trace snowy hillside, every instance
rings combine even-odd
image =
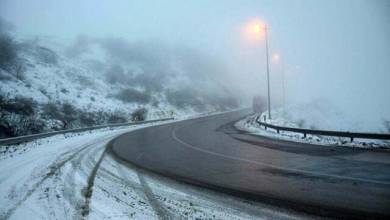
[[[181,117],[198,113],[229,109],[237,106],[237,102],[225,86],[220,83],[215,77],[219,70],[217,65],[206,60],[198,59],[197,54],[191,51],[181,51],[145,43],[136,43],[132,44],[116,39],[107,39],[93,40],[80,37],[70,45],[62,44],[55,39],[43,38],[33,40],[13,39],[6,35],[2,35],[1,44],[9,51],[14,53],[12,59],[2,57],[3,61],[0,66],[0,84],[1,112],[0,137],[16,136],[45,131],[64,129],[108,123],[169,117]]]

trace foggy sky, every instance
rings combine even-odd
[[[25,37],[38,35],[52,36],[67,42],[73,42],[74,38],[80,35],[102,38],[113,37],[125,39],[129,42],[143,40],[162,42],[168,45],[177,46],[183,45],[201,50],[205,53],[224,62],[229,70],[226,74],[233,78],[232,85],[244,90],[249,96],[257,93],[266,94],[265,85],[264,44],[258,41],[257,45],[249,44],[242,38],[241,29],[247,22],[256,17],[266,21],[270,30],[270,53],[279,52],[282,57],[282,63],[271,63],[272,98],[276,104],[280,101],[281,91],[281,70],[286,73],[287,100],[291,103],[296,103],[319,99],[329,100],[355,118],[364,117],[368,124],[374,120],[372,114],[377,118],[390,118],[390,97],[388,88],[390,81],[390,1],[382,0],[334,0],[314,1],[304,0],[280,1],[218,0],[214,1],[206,0],[191,1],[175,0],[156,1],[150,0],[135,1],[125,0],[112,1],[76,0],[59,1],[51,0],[0,0],[0,16],[15,25],[17,34]]]

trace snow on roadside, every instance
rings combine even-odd
[[[51,219],[55,216],[61,216],[76,217],[78,206],[82,200],[79,188],[85,185],[85,179],[74,171],[79,169],[83,163],[82,156],[87,152],[96,148],[101,149],[109,140],[115,136],[132,129],[128,127],[111,129],[103,129],[89,132],[85,132],[74,134],[63,134],[50,137],[15,146],[1,146],[0,171],[0,213],[1,218],[21,219],[25,219],[25,217],[38,219],[45,218]],[[69,187],[71,191],[67,190]]]
[[[295,104],[289,104],[284,107],[275,108],[271,111],[272,115],[272,119],[266,118],[266,122],[271,124],[289,127],[296,127],[309,129],[342,131],[357,132],[380,133],[390,133],[390,128],[389,123],[390,119],[383,118],[380,120],[373,116],[364,119],[363,116],[354,115],[346,110],[341,109],[329,101],[322,99],[305,103]],[[267,116],[268,111],[261,113],[261,120],[264,120],[264,116]]]
[[[336,137],[323,136],[317,135],[310,135],[309,133],[305,139],[302,134],[293,132],[282,131],[278,134],[275,129],[267,128],[267,130],[256,122],[256,118],[259,117],[263,119],[266,112],[261,114],[255,114],[247,117],[237,122],[236,122],[235,126],[237,129],[251,133],[255,135],[263,136],[271,138],[304,143],[314,144],[318,145],[339,146],[355,147],[369,149],[379,148],[390,149],[390,141],[376,140],[361,139],[355,138],[353,142],[350,141],[350,138]],[[268,123],[289,127],[299,127],[295,124],[287,121],[285,121],[279,117],[275,117],[275,119],[265,121]]]
[[[110,217],[116,219],[238,219],[304,219],[310,217],[284,210],[275,209],[274,207],[234,197],[221,193],[179,182],[135,167],[130,164],[117,161],[110,153],[103,162],[99,170],[93,193],[90,213],[87,219],[100,219]]]

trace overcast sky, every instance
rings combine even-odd
[[[0,14],[2,18],[14,24],[18,34],[22,36],[45,35],[70,40],[81,34],[96,37],[120,37],[129,41],[145,40],[156,40],[172,45],[184,45],[202,50],[225,61],[241,86],[252,93],[259,91],[264,94],[265,90],[264,46],[260,41],[258,45],[248,44],[242,36],[242,27],[254,18],[259,18],[265,21],[269,27],[271,53],[278,52],[282,57],[282,63],[271,63],[271,80],[276,100],[280,95],[280,71],[285,70],[288,100],[295,103],[321,98],[332,101],[350,114],[367,118],[372,114],[382,117],[390,118],[390,97],[389,93],[390,73],[390,0],[328,0],[324,1],[300,0],[279,1],[241,0],[199,0],[195,1],[171,0],[158,1],[154,0],[103,0],[99,1],[91,0],[0,0]]]

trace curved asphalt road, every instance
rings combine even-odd
[[[232,124],[246,115],[249,111],[237,111],[202,118],[182,121],[138,130],[122,135],[112,142],[113,151],[120,158],[140,167],[178,179],[216,189],[233,194],[317,215],[342,218],[377,218],[390,219],[390,153],[386,151],[370,151],[341,147],[318,146],[274,140],[267,138],[253,136],[236,130]]]

